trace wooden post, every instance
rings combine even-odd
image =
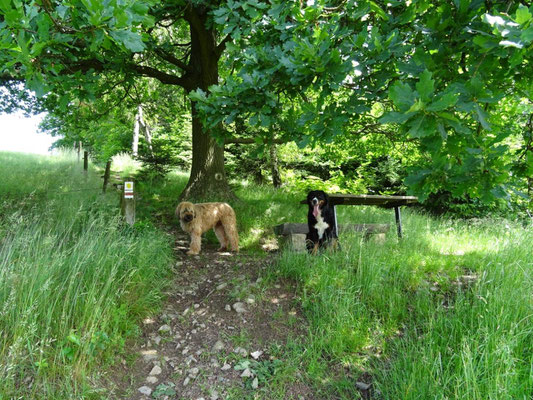
[[[109,179],[110,174],[111,160],[107,161],[105,170],[104,175],[103,189],[103,193],[105,193],[107,188],[107,186]]]
[[[134,191],[133,193],[134,187],[134,182],[131,180],[126,180],[122,186],[121,205],[121,212],[124,217],[126,221],[131,227],[135,222],[135,204]]]
[[[401,207],[398,206],[394,207],[397,227],[397,233],[399,238],[402,238],[402,232],[401,219],[400,208]]]
[[[88,151],[84,151],[84,172],[87,173],[88,169]]]

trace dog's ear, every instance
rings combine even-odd
[[[181,209],[183,205],[183,203],[179,203],[175,211],[175,214],[179,219],[180,215]]]

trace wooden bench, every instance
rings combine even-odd
[[[278,235],[282,237],[283,246],[287,247],[295,251],[306,251],[306,235],[308,232],[308,225],[305,223],[284,223],[274,227],[274,232]],[[385,235],[390,229],[390,224],[344,224],[338,226],[339,233],[348,232],[363,232],[365,240],[368,240],[371,236],[375,236],[378,240],[382,241],[385,239]]]
[[[338,226],[337,221],[336,206],[341,205],[354,205],[358,206],[363,205],[373,205],[388,208],[394,208],[397,228],[397,234],[400,239],[402,236],[402,227],[401,222],[400,207],[416,203],[418,202],[418,198],[413,196],[393,196],[371,195],[334,194],[328,195],[330,204],[333,206],[336,227]],[[302,200],[299,204],[306,204],[307,200]]]

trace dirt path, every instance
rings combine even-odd
[[[311,389],[296,376],[283,382],[272,394],[270,383],[283,364],[283,348],[289,335],[293,338],[306,334],[305,322],[294,298],[295,289],[287,282],[265,282],[274,256],[269,255],[263,258],[246,254],[216,253],[214,245],[205,244],[200,256],[191,257],[184,254],[189,238],[178,232],[176,244],[177,264],[175,270],[175,281],[168,293],[168,300],[161,315],[146,319],[143,324],[143,333],[140,346],[131,351],[137,359],[117,372],[115,398],[121,399],[202,399],[206,400],[229,399],[315,399]]]

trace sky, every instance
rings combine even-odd
[[[0,114],[0,151],[6,151],[30,153],[43,154],[49,154],[49,148],[56,139],[46,134],[38,132],[38,125],[45,114],[34,115],[28,118],[24,116],[21,112],[10,114]]]

